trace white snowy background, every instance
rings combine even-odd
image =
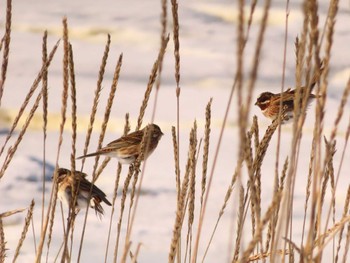
[[[104,144],[119,137],[123,130],[125,113],[130,113],[133,130],[152,66],[157,56],[160,44],[160,29],[161,1],[140,0],[120,1],[73,1],[65,0],[57,1],[35,0],[30,1],[13,1],[12,26],[9,65],[0,112],[0,146],[4,140],[10,125],[41,66],[41,50],[43,31],[48,30],[49,50],[62,34],[62,18],[67,15],[70,40],[73,46],[78,102],[78,126],[77,154],[82,154],[89,114],[91,109],[101,60],[108,32],[112,40],[103,86],[98,116],[90,146],[90,152],[96,149],[105,104],[118,57],[123,52],[123,62],[118,87]],[[203,136],[205,107],[212,96],[212,128],[209,165],[210,170],[235,70],[236,58],[237,2],[224,0],[179,1],[181,73],[180,120],[180,159],[181,171],[185,170],[188,145],[188,137],[193,121],[197,119],[199,136]],[[176,192],[171,127],[176,125],[176,105],[172,33],[165,57],[155,120],[165,134],[148,162],[143,183],[143,188],[132,233],[133,250],[138,243],[142,243],[138,262],[167,262],[176,210]],[[37,241],[41,220],[42,169],[43,133],[40,113],[33,121],[6,173],[0,182],[0,212],[27,207],[33,198],[36,203],[34,218]],[[234,98],[216,166],[203,230],[198,259],[201,260],[234,170],[237,158],[238,141],[236,97]],[[330,133],[342,94],[350,73],[350,2],[341,0],[335,28],[324,131],[326,137]],[[257,82],[254,97],[265,91],[279,92],[281,83],[285,27],[285,1],[272,1],[267,29],[265,35]],[[51,175],[55,165],[60,117],[62,81],[62,44],[49,69],[49,118],[46,158],[47,162],[46,198],[51,188]],[[308,162],[314,122],[314,103],[309,110],[304,129],[294,203],[293,220],[294,239],[298,240],[301,236]],[[105,217],[100,221],[90,209],[81,262],[102,262],[104,258],[111,207],[105,206]],[[235,226],[237,195],[234,195],[220,224],[205,262],[226,262],[230,257],[229,239]],[[300,1],[291,1],[288,31],[286,86],[293,86],[295,77],[295,63],[294,44],[295,38],[301,31],[303,17]],[[262,203],[264,212],[271,201],[277,136],[273,136],[262,170]],[[5,219],[5,234],[8,259],[12,257],[24,223],[25,212]],[[350,168],[349,161],[350,156],[347,150],[337,190],[337,212],[341,214],[349,181]],[[245,51],[245,63],[248,70],[251,65],[263,4],[259,2]],[[117,161],[113,159],[96,183],[112,200]],[[334,166],[337,173],[349,115],[350,103],[346,107],[337,138],[337,152],[334,159]],[[34,236],[30,229],[17,262],[33,262],[35,257]],[[49,261],[53,262],[63,239],[61,217],[57,213]],[[60,167],[70,167],[71,132],[68,119],[60,160]],[[281,162],[289,155],[292,135],[290,123],[282,128]],[[118,194],[112,232],[111,245],[107,262],[112,261],[116,222],[119,217],[120,201]],[[262,133],[270,122],[252,105],[251,116],[257,115]],[[322,0],[319,4],[320,24],[323,28],[327,12],[328,1]],[[0,31],[4,31],[6,1],[1,0]],[[150,121],[154,97],[152,93],[144,121],[144,125]],[[80,235],[83,215],[79,215],[76,224],[76,240]],[[87,159],[84,172],[91,172],[94,159]],[[172,32],[170,2],[168,32]],[[123,169],[120,185],[123,184],[127,169]],[[76,258],[77,248],[73,252],[73,263]],[[245,233],[245,241],[250,239],[249,233]],[[121,241],[125,234],[124,228]]]

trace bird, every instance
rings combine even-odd
[[[280,103],[282,98],[282,109],[285,109],[284,116],[284,121],[287,121],[293,118],[294,108],[294,99],[296,95],[296,89],[292,89],[290,88],[285,91],[281,93],[277,93],[265,92],[261,93],[257,99],[255,105],[260,108],[264,116],[273,120],[277,118],[279,114],[280,110]],[[307,106],[311,105],[310,104],[317,96],[311,93],[312,90],[316,84],[318,80],[319,76],[315,73],[311,82],[310,87],[310,93],[307,99]],[[307,90],[305,86],[300,87],[300,108],[303,99]],[[320,74],[322,73],[323,67],[321,63]]]
[[[142,161],[150,156],[156,148],[162,136],[164,135],[158,125],[154,124],[150,124],[141,130],[136,131],[121,137],[111,142],[96,152],[84,155],[77,158],[78,159],[95,156],[101,155],[105,155],[109,157],[113,157],[118,159],[119,163],[124,164],[133,164],[136,160],[140,154],[141,148],[141,143],[147,127],[150,134],[150,141],[148,147],[144,150],[146,151],[143,156]]]
[[[107,200],[106,195],[103,191],[86,179],[87,174],[77,171],[73,173],[68,169],[62,168],[58,168],[57,173],[57,178],[58,190],[57,195],[61,202],[69,206],[71,205],[73,196],[73,184],[75,189],[77,189],[77,194],[75,206],[75,215],[82,209],[90,205],[90,207],[95,209],[95,214],[101,218],[104,213],[103,207],[101,205],[102,200],[106,205],[111,206],[112,204]],[[91,196],[89,195],[91,190]]]

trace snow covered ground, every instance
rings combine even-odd
[[[112,41],[100,102],[101,106],[97,121],[102,121],[104,108],[118,55],[123,52],[123,62],[119,84],[104,144],[120,136],[123,129],[125,114],[129,111],[133,130],[152,66],[157,56],[160,43],[160,1],[133,0],[129,1],[56,1],[13,1],[13,22],[9,66],[0,112],[0,143],[4,140],[9,124],[6,120],[14,117],[41,66],[41,46],[43,31],[49,30],[49,49],[61,36],[63,15],[68,18],[70,40],[73,46],[77,85],[79,129],[77,144],[78,154],[82,153],[86,129],[101,60],[108,32]],[[180,122],[181,130],[180,153],[183,172],[188,146],[188,135],[194,120],[198,122],[199,137],[203,135],[205,106],[212,96],[212,115],[211,158],[216,145],[235,70],[236,58],[236,34],[237,6],[233,1],[221,0],[213,1],[179,1],[181,72]],[[147,163],[143,186],[132,237],[134,249],[139,242],[143,244],[139,257],[139,262],[166,262],[170,246],[176,207],[176,192],[171,132],[171,127],[176,125],[176,105],[173,50],[172,38],[166,52],[155,121],[165,134],[156,150]],[[25,136],[7,172],[0,182],[0,212],[29,206],[32,199],[37,202],[34,216],[36,232],[39,233],[41,213],[42,136],[40,114]],[[238,143],[237,138],[237,109],[235,99],[230,112],[228,127],[225,132],[214,176],[203,232],[199,255],[200,259],[211,233],[236,164]],[[343,90],[349,77],[350,9],[348,1],[341,1],[335,29],[325,124],[325,136],[329,135]],[[282,72],[285,13],[284,1],[273,1],[264,43],[255,96],[264,91],[279,92]],[[49,83],[49,119],[47,147],[47,194],[51,188],[51,175],[55,164],[61,102],[62,76],[62,52],[60,48],[50,68]],[[110,207],[105,207],[106,217],[101,221],[90,211],[81,262],[101,262],[104,258]],[[298,227],[303,218],[305,184],[314,122],[314,104],[310,109],[305,125],[298,175],[294,212],[294,222]],[[289,22],[286,77],[286,87],[294,84],[294,39],[301,32],[302,22],[301,1],[291,2]],[[229,204],[228,211],[220,224],[207,258],[207,262],[224,262],[229,256],[229,228],[232,224],[234,200]],[[273,184],[276,136],[274,135],[263,166],[263,212],[270,203]],[[9,258],[11,259],[22,229],[25,213],[7,218],[5,229]],[[117,161],[113,160],[99,178],[97,185],[112,199]],[[337,192],[337,210],[341,213],[349,181],[350,165],[347,161],[343,166]],[[250,33],[251,38],[246,47],[246,66],[250,66],[262,10],[261,2]],[[333,161],[336,171],[339,165],[350,108],[348,102],[337,139],[337,152]],[[18,262],[32,262],[35,256],[32,233],[28,233]],[[49,262],[53,261],[62,241],[63,234],[62,225],[57,216]],[[68,121],[60,161],[62,167],[70,167],[70,130]],[[291,125],[285,125],[282,130],[281,161],[288,156],[291,137]],[[261,133],[269,123],[253,105],[251,115],[258,115]],[[324,25],[328,1],[322,0],[320,4],[320,25]],[[90,147],[92,152],[96,148],[100,126],[97,122]],[[0,31],[4,32],[5,10],[5,1],[1,0]],[[143,124],[150,121],[154,97],[152,96]],[[81,214],[77,219],[75,232],[79,233],[84,218]],[[87,161],[85,172],[92,171],[93,159]],[[119,216],[119,197],[116,203],[115,222]],[[295,227],[296,238],[302,234]],[[113,249],[110,248],[109,261],[113,256]],[[121,185],[127,172],[124,168]],[[349,160],[350,154],[347,150],[345,160]],[[213,163],[209,158],[209,169]],[[172,31],[170,22],[168,32]],[[112,246],[115,239],[113,233]],[[171,20],[170,8],[168,15]]]

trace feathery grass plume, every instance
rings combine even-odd
[[[179,202],[181,190],[181,185],[180,172],[179,161],[178,159],[179,155],[179,151],[177,141],[176,133],[176,129],[173,125],[172,128],[172,135],[174,152],[175,170],[176,183],[177,197],[177,201]]]
[[[188,192],[188,229],[186,241],[186,255],[184,261],[186,262],[187,251],[189,251],[189,260],[191,260],[192,240],[192,234],[194,217],[195,203],[195,198],[196,170],[196,166],[197,162],[196,157],[197,142],[198,144],[197,137],[197,124],[195,120],[193,128],[193,142],[192,148],[193,146],[194,150],[191,156],[190,165],[189,191]],[[192,259],[195,260],[197,259]]]
[[[211,109],[212,99],[211,97],[206,107],[205,119],[206,119],[205,125],[204,140],[203,157],[202,168],[201,193],[200,202],[202,208],[204,194],[206,189],[207,170],[208,164],[209,151],[211,126]]]
[[[253,251],[257,243],[260,242],[265,225],[266,225],[274,214],[281,200],[282,193],[279,192],[274,195],[271,205],[270,205],[262,219],[259,223],[255,234],[253,238],[250,242],[247,248],[243,253],[242,258],[241,256],[240,262],[246,262]]]
[[[112,225],[114,212],[115,208],[115,202],[117,197],[117,193],[119,185],[120,177],[122,169],[122,165],[119,163],[118,163],[116,175],[115,184],[113,194],[112,205],[112,209],[110,218],[108,235],[106,247],[105,256],[105,263],[107,262],[109,245],[110,238]],[[130,130],[129,114],[128,112],[125,116],[125,121],[124,132],[123,134],[124,136],[128,134]],[[115,248],[118,249],[118,247]]]
[[[341,246],[341,242],[343,237],[344,225],[340,228],[338,239],[338,244],[336,250],[335,262],[337,263],[339,258],[339,253]],[[350,186],[348,186],[348,188],[343,211],[342,218],[345,218],[347,215],[349,210],[350,194]]]
[[[111,41],[109,33],[107,36],[107,41],[102,59],[101,65],[100,66],[95,94],[93,101],[93,104],[90,115],[90,119],[86,136],[84,148],[83,155],[86,155],[88,150],[89,145],[93,128],[99,101],[100,95],[102,88],[102,83],[106,67]],[[85,158],[83,158],[82,161],[81,171],[82,171],[85,163]]]
[[[25,224],[22,232],[21,237],[16,248],[14,255],[13,262],[15,262],[19,254],[21,248],[26,237],[30,223],[31,220],[33,216],[33,211],[35,203],[34,200],[32,200],[29,208],[28,211],[27,215],[25,219]]]
[[[113,103],[116,91],[118,86],[118,82],[122,63],[123,54],[120,54],[117,64],[115,68],[113,79],[108,99],[107,104],[105,109],[104,118],[101,128],[101,130],[98,143],[98,148],[99,150],[102,146],[102,145],[110,115],[111,110]],[[89,205],[86,210],[85,215],[82,233],[80,240],[80,243],[78,257],[78,261],[80,260],[83,243],[86,227],[87,218],[89,207]],[[93,172],[92,174],[93,178],[91,186],[89,195],[91,195],[94,183],[95,183],[98,178],[96,175],[96,172],[98,164],[99,157],[98,154],[95,158],[95,162],[93,168]],[[110,40],[110,35],[109,38]]]
[[[244,212],[245,208],[244,201],[244,187],[242,186],[240,187],[239,196],[239,205],[237,221],[237,228],[236,239],[234,249],[233,257],[232,262],[236,262],[238,259],[241,246],[241,241],[244,223]]]
[[[196,149],[194,145],[194,129],[192,129],[190,134],[189,149],[187,162],[185,172],[182,183],[181,189],[180,198],[177,203],[177,208],[175,221],[174,225],[173,234],[170,246],[170,250],[168,258],[168,262],[174,262],[176,255],[179,251],[179,239],[181,234],[183,219],[185,212],[185,202],[188,190],[189,183],[190,179],[189,178],[190,174],[191,160],[195,157]]]
[[[1,156],[6,146],[6,145],[11,137],[14,130],[17,126],[18,122],[22,115],[25,109],[28,104],[30,99],[38,86],[43,77],[44,73],[48,68],[55,54],[59,44],[58,40],[50,53],[46,63],[41,67],[40,71],[37,76],[28,92],[24,101],[22,104],[20,109],[14,120],[10,130],[6,137],[6,138],[2,147],[0,151],[0,156]]]
[[[46,146],[47,130],[47,126],[48,104],[48,73],[47,68],[43,73],[42,82],[43,104],[43,158],[43,164],[42,169],[43,167],[42,176],[42,211],[41,224],[41,228],[43,228],[44,218],[45,196],[45,189],[46,179],[45,181],[46,173]],[[47,62],[47,31],[45,31],[44,34],[43,38],[42,51],[42,63],[44,66]]]
[[[6,79],[7,69],[8,64],[10,47],[11,35],[11,30],[12,10],[12,0],[7,0],[6,16],[5,33],[3,40],[4,42],[4,48],[2,62],[1,70],[0,89],[0,107],[1,105],[1,101],[4,89],[4,84]]]

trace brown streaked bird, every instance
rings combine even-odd
[[[276,93],[276,94],[269,92],[265,92],[261,93],[257,100],[255,104],[260,108],[264,116],[269,118],[273,120],[277,118],[280,110],[280,102],[282,98],[282,108],[285,109],[285,122],[293,118],[294,106],[294,99],[296,95],[296,90],[290,88],[282,93]],[[319,75],[314,74],[313,78],[310,85],[310,92],[309,96],[307,100],[307,107],[309,106],[313,99],[317,98],[317,96],[311,93],[312,90],[318,81]],[[305,96],[306,88],[304,86],[300,88],[300,106],[302,102],[302,98]],[[320,74],[322,73],[323,67],[322,65],[320,69]]]
[[[90,157],[100,155],[105,155],[109,157],[113,157],[118,159],[121,164],[133,164],[139,156],[141,149],[141,144],[144,133],[146,128],[148,127],[150,134],[150,141],[148,149],[145,150],[148,151],[144,153],[144,157],[141,161],[145,159],[155,150],[157,146],[159,141],[163,135],[161,130],[158,125],[154,124],[150,124],[141,130],[133,132],[111,142],[104,147],[99,150],[99,151],[78,157],[77,159],[81,159],[86,157]]]
[[[57,171],[57,175],[58,191],[57,195],[60,200],[64,203],[70,206],[72,197],[72,189],[74,184],[76,190],[79,186],[77,198],[75,206],[75,213],[77,214],[81,209],[86,208],[90,203],[90,207],[95,209],[96,215],[100,217],[103,215],[104,211],[101,205],[102,201],[109,206],[112,204],[106,199],[106,194],[95,185],[94,185],[86,179],[86,174],[82,172],[75,171],[74,175],[75,177],[75,181],[72,173],[70,170],[63,168],[59,168]],[[91,186],[92,186],[92,190],[90,199],[89,197]]]

